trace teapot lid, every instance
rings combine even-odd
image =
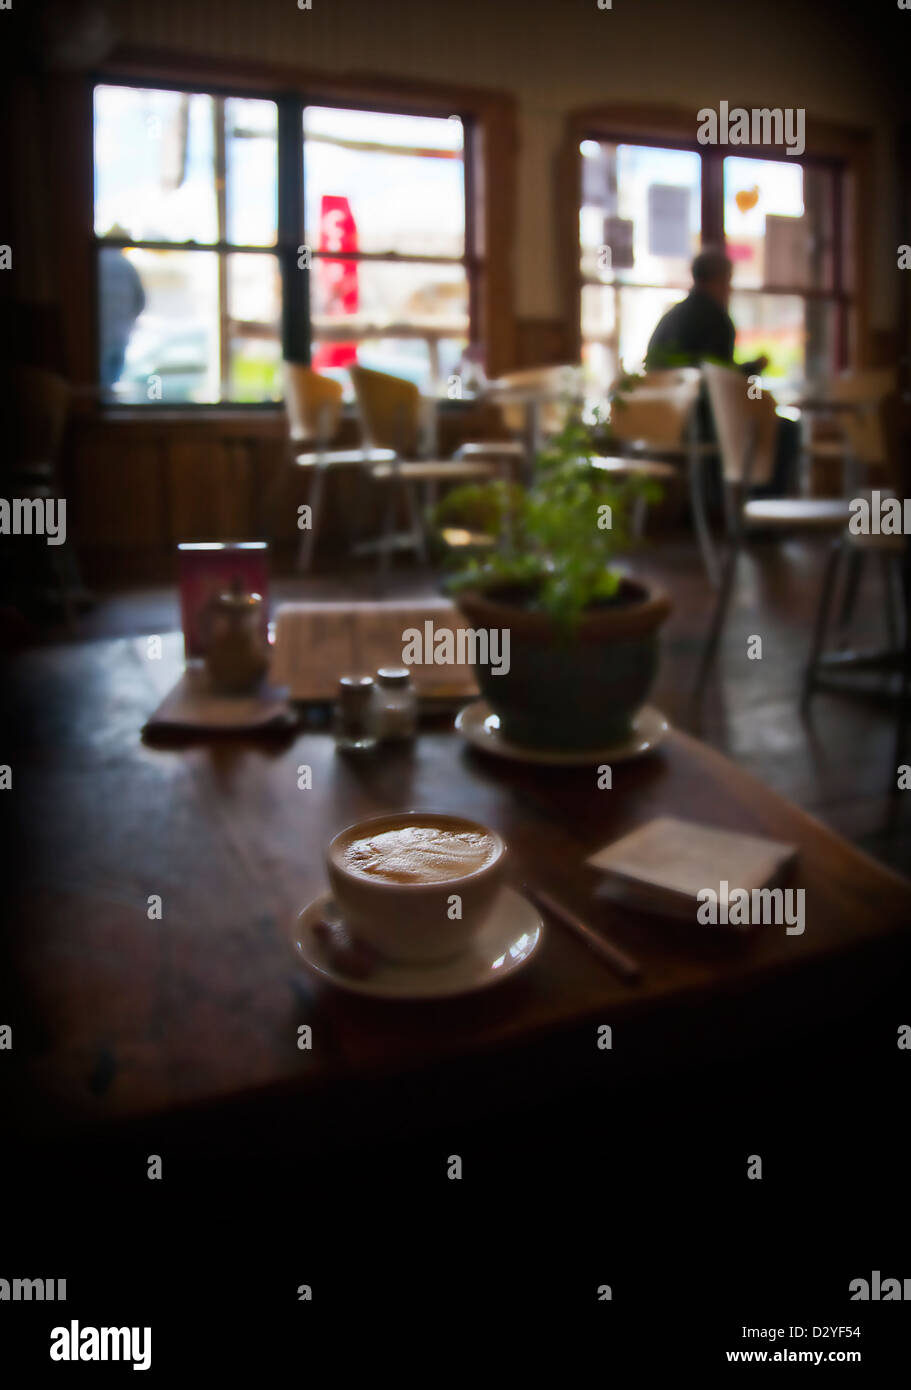
[[[235,611],[253,610],[262,603],[262,597],[259,593],[245,591],[241,577],[235,575],[231,582],[231,588],[218,594],[213,601],[220,608]]]

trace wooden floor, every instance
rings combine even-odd
[[[801,717],[798,698],[822,571],[823,551],[817,542],[792,541],[755,544],[742,561],[716,673],[705,696],[700,725],[693,725],[687,699],[713,598],[691,540],[673,539],[644,548],[631,562],[632,569],[669,589],[675,607],[665,630],[662,666],[653,699],[675,723],[695,731],[773,787],[882,861],[907,874],[911,869],[911,791],[896,794],[895,709],[888,702],[854,695],[816,694],[806,721]],[[175,589],[155,588],[102,595],[95,609],[81,620],[79,640],[170,631],[180,626]],[[276,598],[415,595],[436,591],[437,577],[404,561],[383,581],[368,567],[275,581]],[[862,584],[851,636],[856,645],[876,644],[883,635],[880,577],[871,571]],[[747,659],[748,637],[762,637],[762,659]]]

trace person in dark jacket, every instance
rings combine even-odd
[[[673,306],[662,316],[653,332],[645,354],[646,371],[712,361],[737,368],[747,375],[761,374],[769,363],[765,355],[746,363],[734,363],[735,327],[728,310],[731,291],[732,264],[722,250],[708,249],[697,255],[692,264],[693,286],[686,298]],[[779,418],[774,472],[768,486],[754,489],[754,495],[782,496],[793,490],[800,444],[798,427],[794,421]],[[715,438],[708,410],[703,408],[703,434],[710,439]]]
[[[110,392],[123,373],[127,348],[136,321],[146,306],[146,298],[139,274],[120,248],[105,248],[99,257],[101,381],[105,392]],[[111,235],[120,234],[121,228],[111,228]]]

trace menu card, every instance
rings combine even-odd
[[[267,637],[268,613],[268,546],[264,541],[243,541],[239,542],[179,543],[178,548],[181,615],[187,661],[203,656],[207,646],[207,621],[213,600],[222,592],[230,589],[236,579],[244,592],[260,594],[263,599],[262,609],[263,639]]]
[[[402,666],[406,629],[417,629],[422,637],[422,662],[408,665],[419,696],[443,699],[471,698],[479,693],[472,668],[467,664],[434,664],[431,659],[438,634],[448,631],[455,633],[468,625],[451,602],[441,597],[420,601],[296,602],[279,605],[275,620],[275,639],[270,677],[271,685],[287,687],[290,698],[299,701],[334,700],[340,676],[347,674],[373,674],[381,666]]]
[[[748,891],[771,886],[796,852],[795,847],[764,838],[661,816],[596,852],[586,863],[606,873],[608,886],[616,887],[625,900],[644,909],[676,916],[694,917],[700,891],[709,887],[717,891],[722,880]]]

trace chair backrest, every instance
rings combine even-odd
[[[420,390],[413,382],[385,373],[353,364],[349,369],[353,384],[366,441],[372,447],[391,448],[406,456],[413,455],[419,450],[424,422],[424,411]]]
[[[326,445],[337,432],[342,406],[343,386],[333,379],[319,374],[306,365],[284,361],[285,406],[289,421],[291,438],[296,442],[313,440],[319,445]]]
[[[856,413],[839,412],[839,423],[852,454],[857,461],[863,464],[876,464],[885,461],[887,451],[882,419],[882,404],[895,389],[897,382],[897,368],[891,368],[851,369],[841,374],[832,382],[829,394],[833,402],[854,404],[862,408]]]
[[[68,382],[56,373],[43,368],[24,366],[15,369],[13,376],[14,399],[15,459],[17,466],[37,464],[55,465],[70,409],[72,393]]]
[[[744,482],[748,458],[750,458],[748,484],[752,486],[767,484],[773,473],[777,428],[774,399],[764,391],[759,399],[750,398],[748,377],[738,370],[707,363],[701,369],[706,385],[720,451],[723,476],[726,484],[736,485]]]
[[[628,393],[615,400],[611,411],[610,426],[612,435],[620,441],[645,443],[656,448],[679,448],[685,443],[688,425],[698,400],[700,388],[700,373],[697,366],[651,371],[635,381]]]

